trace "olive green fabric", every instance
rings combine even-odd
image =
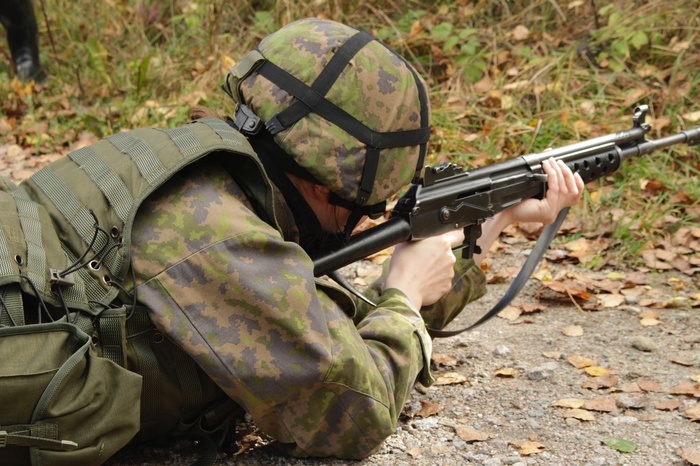
[[[2,178],[0,185],[0,358],[0,399],[4,405],[0,419],[0,464],[100,464],[130,441],[160,440],[174,435],[193,436],[215,433],[219,441],[239,409],[183,350],[154,328],[146,308],[130,301],[134,301],[122,284],[130,263],[131,224],[142,201],[179,171],[208,156],[218,159],[223,167],[234,167],[247,181],[241,184],[261,212],[272,211],[272,194],[264,172],[244,137],[221,120],[208,119],[173,129],[141,129],[115,135],[74,152],[48,166],[18,186]],[[261,215],[274,224],[274,216]]]
[[[89,336],[67,322],[0,328],[0,398],[2,405],[0,412],[0,447],[0,465],[99,465],[126,444],[139,431],[141,380],[139,375],[118,366],[109,360],[98,356]]]

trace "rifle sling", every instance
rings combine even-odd
[[[474,323],[466,327],[454,330],[440,330],[428,328],[428,332],[432,338],[444,338],[454,336],[473,329],[483,324],[501,312],[515,297],[521,290],[540,262],[551,242],[556,235],[568,212],[569,208],[564,208],[558,215],[555,221],[551,224],[546,226],[521,269],[502,298],[498,302],[495,306]]]

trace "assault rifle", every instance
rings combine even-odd
[[[678,144],[700,144],[700,126],[651,142],[644,137],[652,127],[644,121],[649,110],[645,104],[634,109],[632,129],[622,131],[535,154],[524,155],[511,160],[467,171],[452,163],[443,163],[433,167],[426,167],[422,180],[413,184],[398,201],[386,222],[353,236],[348,244],[340,249],[326,252],[313,258],[315,277],[327,275],[347,287],[348,285],[336,271],[342,267],[404,241],[423,239],[457,229],[464,229],[465,242],[461,248],[464,259],[480,252],[476,243],[481,234],[481,223],[507,208],[529,198],[543,198],[547,188],[547,175],[543,173],[542,163],[549,158],[563,161],[572,171],[580,174],[586,184],[616,171],[625,160],[654,152]],[[470,328],[481,324],[504,308],[517,293],[535,268],[566,215],[565,209],[553,224],[546,228],[515,281],[501,302]],[[455,331],[434,331],[435,336],[450,336],[466,329]]]

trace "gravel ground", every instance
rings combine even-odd
[[[700,308],[689,306],[658,310],[660,325],[640,325],[645,307],[627,302],[613,309],[584,312],[566,298],[547,302],[549,308],[511,321],[497,317],[476,330],[451,338],[434,341],[434,373],[444,384],[415,390],[397,430],[374,455],[363,461],[296,459],[279,456],[271,444],[259,437],[257,442],[243,442],[247,449],[238,455],[220,455],[217,465],[359,465],[363,466],[442,465],[542,465],[629,466],[699,465],[700,457]],[[198,458],[191,444],[182,442],[165,448],[142,448],[127,450],[109,462],[111,466],[168,464],[185,466]],[[698,278],[674,273],[648,274],[648,290],[672,298],[681,285],[688,296],[698,293]],[[506,285],[490,285],[489,295],[469,309],[475,314],[483,313],[504,293]],[[515,302],[534,302],[541,285],[533,278]],[[572,356],[593,360],[592,368],[604,368],[605,376],[590,376]],[[604,439],[621,439],[632,443],[634,452],[622,452],[624,444],[605,445]],[[581,336],[565,336],[563,329],[577,326],[583,331]],[[469,323],[464,315],[454,325]]]

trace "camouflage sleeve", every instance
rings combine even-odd
[[[484,296],[486,292],[486,279],[484,273],[475,263],[473,259],[458,259],[455,265],[455,277],[452,284],[452,289],[434,304],[422,307],[420,312],[428,328],[441,330],[446,326],[458,315],[462,312],[466,305]],[[384,265],[382,275],[371,285],[366,294],[371,301],[382,289],[390,265],[388,260]],[[355,319],[360,319],[371,307],[364,303],[359,303]]]
[[[378,296],[378,307],[366,313],[356,324],[327,293],[322,292],[314,278],[311,259],[297,244],[284,241],[278,232],[255,216],[237,186],[226,176],[198,172],[169,184],[142,208],[136,220],[132,239],[138,298],[151,309],[155,325],[189,354],[232,399],[245,408],[262,430],[273,437],[293,456],[332,456],[355,459],[366,457],[396,430],[399,414],[420,372],[428,366],[432,346],[419,313],[411,307],[405,295],[397,290],[387,290]]]

